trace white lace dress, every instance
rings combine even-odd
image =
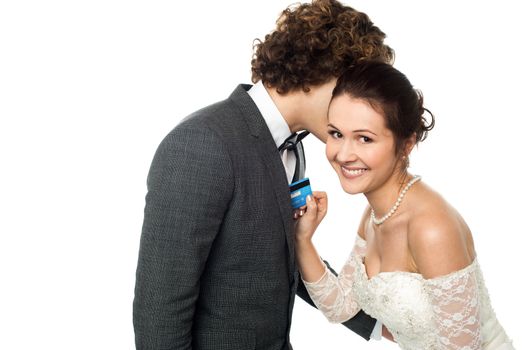
[[[357,236],[355,247],[338,277],[327,271],[319,281],[312,283],[305,282],[308,291],[315,304],[331,322],[340,323],[349,319],[361,309],[384,324],[389,330],[400,347],[407,350],[438,349],[472,350],[479,349],[504,350],[515,349],[497,319],[491,305],[480,268],[476,259],[466,268],[438,278],[424,279],[420,274],[408,272],[381,272],[369,279],[363,263],[366,247],[366,241]]]

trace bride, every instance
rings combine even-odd
[[[350,194],[363,193],[369,203],[359,225],[355,245],[339,276],[331,274],[319,256],[312,242],[312,235],[327,211],[327,198],[324,192],[316,192],[308,199],[306,209],[296,213],[296,257],[301,274],[310,295],[317,306],[331,322],[342,323],[354,316],[360,309],[382,322],[402,349],[500,349],[513,349],[511,342],[495,316],[477,259],[472,236],[468,226],[457,211],[419,177],[408,173],[409,155],[414,146],[425,138],[434,125],[434,118],[430,112],[423,108],[423,96],[410,83],[403,74],[388,64],[371,62],[359,64],[347,72],[338,80],[329,109],[326,155],[338,175],[343,189]],[[427,123],[424,115],[426,111],[432,121]]]

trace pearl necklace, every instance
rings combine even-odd
[[[406,193],[412,185],[421,179],[421,176],[415,175],[407,184],[398,197],[398,198],[396,202],[393,206],[388,213],[379,219],[376,218],[375,214],[374,209],[371,209],[371,218],[374,224],[379,225],[380,225],[393,215],[396,211],[400,204]]]

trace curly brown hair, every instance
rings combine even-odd
[[[366,14],[344,5],[335,0],[314,0],[310,3],[293,5],[284,10],[278,19],[276,30],[265,36],[264,42],[258,39],[254,40],[254,53],[252,61],[252,80],[255,84],[261,79],[266,86],[276,88],[277,92],[281,94],[301,89],[305,92],[309,92],[309,87],[323,84],[335,77],[339,77],[347,68],[360,61],[372,59],[392,64],[394,57],[394,51],[383,42],[386,35],[377,27],[373,23]]]

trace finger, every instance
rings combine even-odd
[[[328,202],[327,197],[322,198],[318,199],[317,198],[318,211],[319,213],[323,213],[323,214],[327,212],[328,206]]]
[[[293,218],[294,220],[298,219],[299,215],[299,212],[296,210],[294,210],[293,214]]]
[[[327,193],[323,191],[313,191],[312,193],[315,198],[318,199],[327,198]]]
[[[328,198],[326,192],[316,191],[314,191],[313,194],[316,199],[317,204],[318,208],[318,212],[323,213],[325,213],[327,211],[328,203]]]
[[[314,217],[318,214],[317,213],[318,210],[316,201],[313,195],[308,195],[306,200],[307,204],[306,214],[304,216]]]

